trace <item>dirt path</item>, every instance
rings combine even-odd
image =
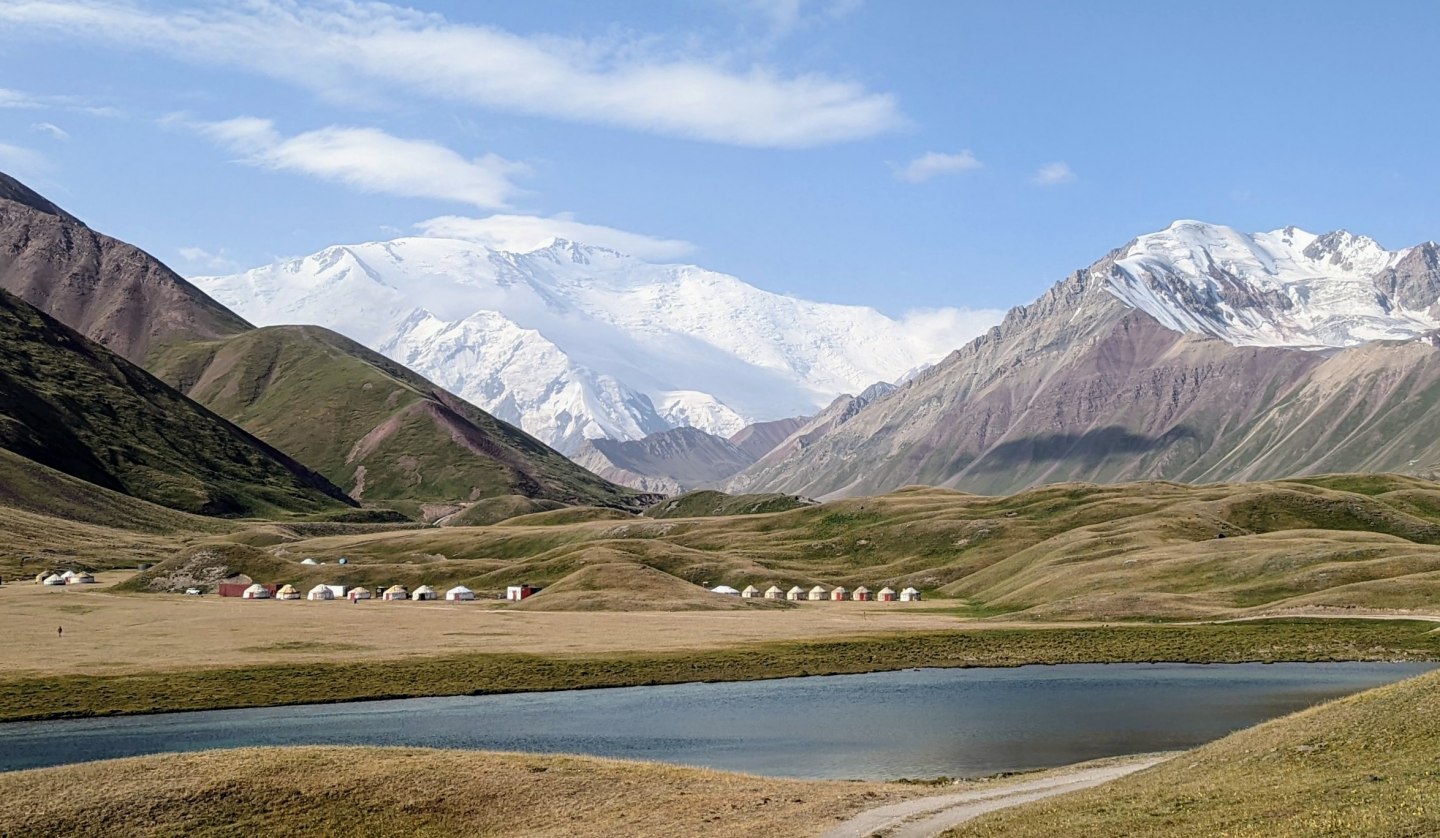
[[[889,838],[929,838],[985,813],[1096,786],[1157,764],[1169,758],[1169,754],[1149,754],[1095,766],[1079,767],[1029,780],[960,792],[927,797],[879,807],[863,812],[823,834],[821,838],[865,838],[879,833]]]

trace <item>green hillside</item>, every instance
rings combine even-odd
[[[585,471],[539,441],[446,392],[398,364],[330,330],[306,326],[283,326],[251,330],[227,339],[174,346],[151,361],[151,370],[196,400],[316,469],[360,500],[472,501],[511,494],[563,503],[639,508],[641,497]]]
[[[316,512],[352,503],[338,487],[278,451],[179,394],[159,380],[8,293],[0,291],[0,448],[91,484],[182,511],[215,516],[245,516]]]

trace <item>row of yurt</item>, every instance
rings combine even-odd
[[[919,590],[912,587],[907,587],[897,595],[894,589],[886,587],[873,594],[867,587],[861,586],[851,591],[842,586],[827,590],[824,586],[817,585],[807,591],[799,586],[795,586],[787,591],[773,585],[762,593],[752,585],[737,593],[744,598],[763,598],[769,600],[808,601],[872,601],[892,602],[897,600],[906,602],[921,601],[922,596]],[[724,593],[717,588],[713,592]]]
[[[287,584],[277,588],[256,583],[245,588],[239,595],[244,599],[260,599],[329,601],[344,597],[351,602],[372,599],[374,594],[365,586],[357,586],[346,591],[344,586],[320,584],[313,587],[304,595],[292,585]],[[424,584],[412,592],[401,585],[394,585],[382,591],[381,598],[387,601],[414,600],[437,600],[441,598],[437,588]],[[473,601],[477,598],[471,589],[461,585],[447,590],[443,599],[450,601]]]
[[[38,574],[36,578],[36,583],[46,586],[58,586],[84,584],[93,584],[96,580],[94,576],[85,571],[66,570],[62,573],[53,573],[49,572]]]

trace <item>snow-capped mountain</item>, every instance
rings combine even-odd
[[[814,413],[842,392],[855,392],[878,380],[892,380],[937,361],[998,319],[983,316],[898,321],[869,308],[816,303],[762,291],[734,277],[686,265],[655,265],[606,249],[561,240],[527,253],[500,252],[465,240],[416,237],[328,249],[232,276],[195,277],[195,284],[257,325],[311,323],[330,327],[391,357],[481,407],[571,454],[588,438],[636,439],[674,427],[692,426],[726,438],[749,423]]]
[[[1371,239],[1341,230],[1319,236],[1294,227],[1247,235],[1226,227],[1194,221],[1177,221],[1165,230],[1139,237],[1114,264],[1107,289],[1130,306],[1142,310],[1172,330],[1207,333],[1237,345],[1307,348],[1343,348],[1375,340],[1411,338],[1439,327],[1434,293],[1404,294],[1404,282],[1393,282],[1424,247],[1387,251]]]
[[[1141,236],[1055,284],[1034,302],[1011,310],[999,325],[893,391],[858,408],[844,420],[798,432],[725,484],[731,492],[779,491],[819,498],[880,493],[918,482],[982,493],[1005,493],[1053,482],[1157,479],[1204,482],[1262,479],[1339,472],[1391,471],[1440,476],[1440,412],[1430,409],[1440,388],[1440,247],[1431,242],[1392,252],[1346,231],[1317,235],[1293,228],[1249,235],[1221,226],[1182,220],[1161,231]]]

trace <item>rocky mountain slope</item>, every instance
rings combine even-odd
[[[809,417],[793,417],[748,425],[727,440],[750,457],[752,462],[767,454],[808,422]]]
[[[753,463],[754,458],[730,442],[696,428],[682,427],[648,436],[641,440],[594,439],[585,441],[574,457],[575,462],[610,481],[645,491],[672,495],[725,480]]]
[[[942,357],[974,332],[943,318],[901,323],[868,308],[813,303],[759,290],[735,278],[687,265],[654,265],[608,250],[560,240],[528,253],[502,252],[456,239],[404,238],[392,241],[333,247],[310,256],[231,276],[194,278],[198,285],[257,324],[308,322],[330,327],[406,365],[474,403],[571,454],[590,438],[634,440],[675,427],[690,426],[726,438],[750,423],[812,413],[843,391],[853,392],[877,380],[893,380]]]
[[[354,504],[340,489],[279,451],[191,401],[151,375],[10,294],[0,290],[0,448],[88,483],[175,509],[208,515],[231,516],[317,511]]]
[[[396,364],[347,339],[320,328],[256,329],[139,249],[97,233],[12,178],[0,174],[0,287],[27,299],[49,315],[157,374],[160,378],[368,500],[460,501],[510,494],[577,503],[639,507],[647,500],[598,479],[537,441]]]
[[[1440,470],[1440,414],[1433,410],[1440,356],[1435,344],[1440,277],[1433,243],[1390,253],[1367,239],[1342,232],[1316,236],[1293,228],[1252,236],[1198,222],[1178,222],[1166,231],[1142,237],[1057,284],[1033,304],[1013,309],[999,326],[819,437],[777,449],[728,484],[731,491],[780,491],[816,496],[870,494],[920,482],[995,494],[1063,480],[1113,481],[1143,479],[1209,481],[1264,478],[1338,471],[1397,471],[1429,475]]]

